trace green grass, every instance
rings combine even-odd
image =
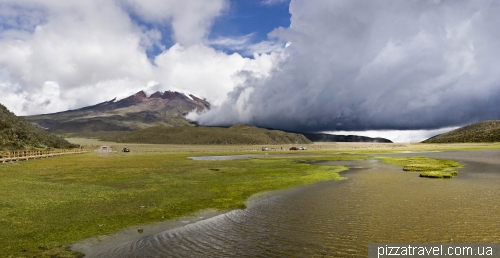
[[[453,178],[454,176],[458,176],[458,172],[454,171],[425,171],[420,174],[420,177],[437,178]]]
[[[422,142],[425,143],[468,143],[477,142],[475,143],[484,142],[500,142],[500,120],[488,120],[468,125],[451,131],[428,139]]]
[[[66,245],[86,238],[114,233],[129,226],[151,223],[185,216],[204,209],[211,208],[225,210],[245,207],[244,201],[256,193],[313,183],[320,181],[342,179],[338,173],[347,168],[338,166],[315,166],[307,164],[308,157],[292,158],[268,158],[248,160],[216,161],[195,161],[185,158],[194,154],[136,153],[116,153],[104,158],[93,153],[15,163],[0,164],[0,233],[1,246],[0,251],[4,257],[71,257],[79,255],[67,249]],[[336,160],[342,157],[329,155],[320,160]]]
[[[56,148],[73,148],[77,146],[71,144],[59,136],[52,134],[46,132],[22,118],[17,116],[11,112],[4,106],[0,104],[0,150],[8,150],[31,149],[42,146]]]
[[[381,158],[385,163],[403,166],[403,171],[421,172],[419,177],[442,178],[451,178],[458,175],[455,169],[463,167],[462,164],[454,161],[440,159],[436,159],[419,156],[415,157],[391,158]]]

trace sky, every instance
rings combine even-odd
[[[55,112],[78,108],[117,98],[123,98],[142,90],[148,92],[174,90],[206,98],[214,107],[204,114],[191,113],[188,117],[203,125],[232,125],[238,123],[293,131],[330,132],[384,137],[396,141],[418,141],[460,126],[489,119],[500,119],[500,110],[497,103],[500,96],[500,2],[492,0],[471,1],[455,0],[370,1],[366,0],[213,0],[209,1],[189,0],[0,0],[0,102],[17,115],[29,115]]]

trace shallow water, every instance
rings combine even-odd
[[[499,169],[500,151],[420,153],[414,155],[460,160],[468,165],[459,171],[459,176],[454,179],[431,179],[418,177],[418,173],[404,172],[400,167],[384,164],[375,160],[356,162],[352,161],[336,162],[331,164],[342,164],[357,168],[343,173],[349,180],[325,182],[266,195],[249,202],[247,209],[234,211],[137,240],[109,246],[88,253],[88,257],[366,257],[368,243],[380,242],[406,242],[417,243],[434,242],[443,243],[500,242],[500,173]]]

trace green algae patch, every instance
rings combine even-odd
[[[419,177],[438,178],[452,178],[458,176],[458,172],[455,170],[464,166],[460,163],[455,161],[449,160],[429,158],[421,156],[414,157],[389,157],[391,158],[384,157],[380,158],[384,163],[402,166],[404,171],[417,172],[421,172]]]
[[[197,153],[111,153],[107,156],[100,156],[96,153],[90,153],[38,160],[0,164],[0,227],[1,252],[4,257],[81,257],[82,254],[74,253],[67,249],[67,245],[88,238],[114,233],[131,226],[147,224],[182,217],[207,209],[227,210],[245,207],[245,200],[257,193],[315,183],[321,181],[343,179],[338,173],[348,169],[341,166],[315,166],[300,162],[295,158],[287,158],[199,161],[191,160],[187,156],[197,156]],[[300,160],[309,160],[300,156]]]
[[[454,171],[425,171],[427,172],[422,172],[420,175],[420,177],[437,178],[452,178],[456,176],[458,176],[458,172]]]

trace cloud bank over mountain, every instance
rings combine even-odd
[[[500,32],[500,4],[496,1],[429,0],[411,1],[292,0],[289,7],[291,26],[275,28],[266,39],[255,42],[257,33],[223,34],[236,28],[227,23],[215,30],[213,26],[222,20],[230,22],[228,11],[237,4],[235,0],[200,1],[196,0],[98,0],[76,1],[42,0],[0,0],[0,102],[20,116],[61,111],[90,105],[117,97],[122,98],[144,89],[148,92],[171,90],[189,93],[207,98],[216,108],[199,116],[190,115],[203,125],[232,125],[238,123],[289,130],[306,131],[425,130],[457,126],[488,119],[500,119],[500,110],[497,103],[500,98]],[[258,8],[271,8],[287,5],[287,0],[256,1]]]
[[[260,126],[301,131],[322,131],[434,129],[460,125],[488,119],[500,119],[500,111],[497,101],[500,97],[500,34],[498,30],[500,23],[500,4],[495,1],[357,1],[346,0],[301,1],[291,1],[290,10],[292,16],[290,28],[277,28],[272,35],[289,44],[271,71],[271,76],[258,78],[250,76],[229,95],[223,105],[196,118],[203,125],[230,125],[236,123],[245,123]]]

